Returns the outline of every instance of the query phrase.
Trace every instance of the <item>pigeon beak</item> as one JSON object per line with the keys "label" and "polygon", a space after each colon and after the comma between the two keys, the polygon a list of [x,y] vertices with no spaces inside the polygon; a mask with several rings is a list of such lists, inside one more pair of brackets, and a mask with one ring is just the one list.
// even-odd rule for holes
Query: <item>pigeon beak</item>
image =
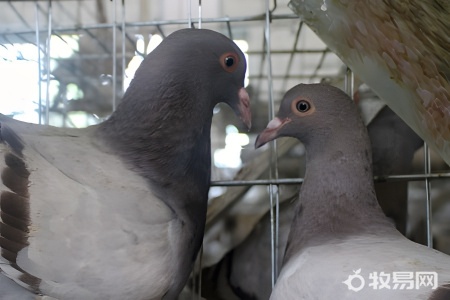
{"label": "pigeon beak", "polygon": [[279,137],[279,132],[282,127],[288,123],[292,120],[288,118],[281,120],[277,117],[275,118],[269,122],[267,126],[258,136],[255,143],[255,147],[256,149],[262,146],[268,142],[273,140]]}
{"label": "pigeon beak", "polygon": [[241,87],[238,93],[239,100],[238,109],[237,115],[238,114],[240,118],[246,126],[249,131],[251,127],[251,116],[250,103],[250,99],[248,94],[244,87]]}

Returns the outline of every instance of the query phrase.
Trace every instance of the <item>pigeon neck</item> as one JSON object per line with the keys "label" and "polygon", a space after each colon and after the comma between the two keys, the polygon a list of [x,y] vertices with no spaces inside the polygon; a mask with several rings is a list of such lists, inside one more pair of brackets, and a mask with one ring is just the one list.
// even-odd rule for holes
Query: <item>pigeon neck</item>
{"label": "pigeon neck", "polygon": [[[177,101],[171,101],[164,99],[147,99],[138,102],[136,98],[125,97],[123,101],[128,101],[127,105],[120,105],[112,116],[100,126],[99,134],[123,159],[130,167],[135,170],[148,180],[155,194],[170,207],[179,216],[183,219],[201,223],[206,214],[207,198],[210,181],[210,166],[211,162],[210,147],[210,130],[212,118],[212,107],[200,107],[200,103],[208,102],[195,97],[198,103],[192,104],[188,95],[178,95]],[[133,113],[133,108],[142,110],[139,114]],[[147,113],[141,112],[147,109]]]}
{"label": "pigeon neck", "polygon": [[[291,256],[306,247],[323,244],[337,242],[360,233],[378,233],[382,230],[392,231],[393,227],[385,217],[377,202],[373,183],[370,144],[365,129],[358,130],[354,126],[351,130],[341,130],[337,132],[331,132],[329,138],[325,144],[306,144],[307,155],[305,180],[301,187],[296,214],[293,221],[289,238],[290,242],[287,247],[285,261]],[[359,131],[363,132],[363,142],[359,136]]]}

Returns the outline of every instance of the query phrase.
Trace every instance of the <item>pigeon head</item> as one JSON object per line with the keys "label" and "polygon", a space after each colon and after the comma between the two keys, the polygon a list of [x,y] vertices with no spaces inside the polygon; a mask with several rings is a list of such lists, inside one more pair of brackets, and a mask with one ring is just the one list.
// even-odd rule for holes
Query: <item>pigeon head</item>
{"label": "pigeon head", "polygon": [[[226,102],[249,129],[251,125],[251,117],[249,97],[244,87],[244,83],[246,68],[246,60],[244,55],[237,45],[227,37],[215,31],[204,29],[182,29],[171,34],[146,57],[138,69],[132,82],[124,97],[125,102],[128,98],[142,99],[142,106],[151,105],[150,110],[157,110],[162,106],[174,111],[181,106],[192,111],[204,112],[211,111],[218,102]],[[171,103],[164,103],[148,100],[149,95],[163,95],[158,97],[159,102],[171,99]]]}
{"label": "pigeon head", "polygon": [[335,135],[337,130],[336,125],[341,128],[343,126],[358,126],[354,119],[356,107],[351,100],[344,92],[337,88],[326,84],[301,84],[294,87],[287,92],[282,100],[279,111],[276,117],[268,123],[267,128],[260,133],[256,140],[255,147],[258,148],[270,141],[280,137],[292,137],[297,138],[304,143],[306,147],[314,143],[326,144],[326,140]]}
{"label": "pigeon head", "polygon": [[[179,43],[183,43],[186,50],[186,56],[181,58],[183,63],[192,63],[192,70],[195,70],[191,76],[202,76],[202,82],[208,82],[207,88],[211,93],[210,98],[213,99],[212,106],[220,102],[224,102],[228,104],[240,118],[247,127],[251,128],[251,117],[249,97],[244,87],[245,74],[246,70],[246,60],[244,54],[237,45],[225,36],[212,30],[202,29],[184,29],[176,32],[170,36]],[[200,69],[198,66],[198,61],[204,60]],[[207,80],[212,77],[216,80],[211,81]]]}
{"label": "pigeon head", "polygon": [[[182,34],[186,34],[186,38],[192,38],[194,43],[193,47],[200,43],[204,43],[204,48],[208,49],[208,53],[202,54],[204,60],[208,62],[205,66],[207,66],[204,75],[212,76],[216,79],[211,83],[212,98],[216,101],[214,105],[220,102],[224,102],[228,104],[240,118],[249,130],[251,126],[251,117],[249,97],[244,87],[245,74],[247,66],[245,56],[236,44],[226,37],[216,32],[208,30],[193,30],[187,29],[178,33]],[[201,33],[202,38],[197,41],[196,36]]]}

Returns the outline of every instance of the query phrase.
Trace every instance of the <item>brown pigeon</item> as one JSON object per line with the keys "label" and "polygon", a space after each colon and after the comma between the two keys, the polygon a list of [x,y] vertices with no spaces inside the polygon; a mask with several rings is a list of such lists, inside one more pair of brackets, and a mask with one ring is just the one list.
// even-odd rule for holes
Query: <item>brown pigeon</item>
{"label": "brown pigeon", "polygon": [[384,100],[394,112],[402,118],[414,131],[440,154],[450,166],[450,43],[449,35],[450,21],[450,0],[400,0],[291,0],[289,6],[327,45],[348,66]]}

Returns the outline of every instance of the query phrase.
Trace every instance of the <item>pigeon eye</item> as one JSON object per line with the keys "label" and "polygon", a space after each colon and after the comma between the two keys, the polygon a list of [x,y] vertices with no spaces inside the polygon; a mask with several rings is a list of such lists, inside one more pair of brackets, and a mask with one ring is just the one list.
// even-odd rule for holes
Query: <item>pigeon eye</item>
{"label": "pigeon eye", "polygon": [[234,62],[234,58],[231,56],[229,56],[225,58],[224,62],[227,67],[229,67],[233,66]]}
{"label": "pigeon eye", "polygon": [[237,67],[239,63],[239,58],[237,54],[235,53],[229,52],[231,53],[226,53],[221,56],[220,59],[220,63],[223,69],[228,72],[230,73],[236,70]]}
{"label": "pigeon eye", "polygon": [[303,97],[299,97],[297,98],[291,102],[291,111],[298,116],[302,117],[313,114],[315,111],[315,107],[313,103],[307,98]]}
{"label": "pigeon eye", "polygon": [[310,105],[307,101],[303,100],[299,101],[296,105],[296,109],[300,112],[305,112],[309,110],[310,109]]}

